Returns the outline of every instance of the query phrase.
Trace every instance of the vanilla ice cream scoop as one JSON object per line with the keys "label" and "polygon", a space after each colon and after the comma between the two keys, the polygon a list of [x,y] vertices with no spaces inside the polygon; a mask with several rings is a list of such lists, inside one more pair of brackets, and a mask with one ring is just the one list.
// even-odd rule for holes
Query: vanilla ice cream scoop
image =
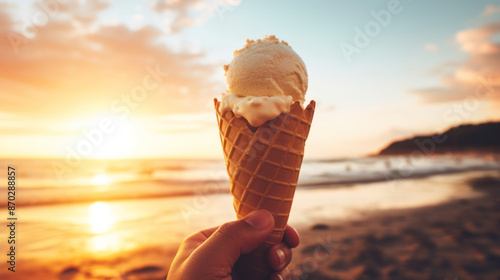
{"label": "vanilla ice cream scoop", "polygon": [[287,43],[279,40],[274,36],[267,36],[261,40],[247,40],[247,44],[241,49],[235,52],[233,59],[230,64],[225,66],[228,94],[223,95],[220,108],[221,112],[231,110],[238,117],[243,117],[253,126],[259,126],[267,121],[275,118],[282,113],[288,113],[292,104],[298,102],[303,105],[308,85],[308,77],[306,67],[303,61]]}
{"label": "vanilla ice cream scoop", "polygon": [[234,58],[229,65],[225,66],[226,72],[226,82],[230,93],[239,96],[292,96],[294,101],[304,102],[308,84],[308,77],[306,67],[303,61],[287,43],[279,40],[274,36],[270,36],[259,41],[248,40],[244,48],[235,52]]}

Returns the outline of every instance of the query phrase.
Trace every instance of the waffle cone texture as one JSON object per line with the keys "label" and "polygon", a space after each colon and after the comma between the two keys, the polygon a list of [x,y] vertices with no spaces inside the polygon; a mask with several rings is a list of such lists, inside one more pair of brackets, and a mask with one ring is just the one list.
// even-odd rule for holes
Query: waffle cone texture
{"label": "waffle cone texture", "polygon": [[265,209],[273,214],[275,221],[275,227],[270,237],[256,250],[248,256],[247,264],[256,277],[266,277],[271,271],[266,262],[266,254],[270,247],[282,241],[291,208],[304,153],[305,144],[313,118],[316,103],[312,101],[304,110],[297,101],[292,105],[289,114],[284,113],[256,128],[249,125],[244,118],[235,117],[232,111],[228,111],[221,115],[219,111],[220,102],[216,99],[214,101],[219,131],[233,198],[233,204],[238,220],[257,209]]}

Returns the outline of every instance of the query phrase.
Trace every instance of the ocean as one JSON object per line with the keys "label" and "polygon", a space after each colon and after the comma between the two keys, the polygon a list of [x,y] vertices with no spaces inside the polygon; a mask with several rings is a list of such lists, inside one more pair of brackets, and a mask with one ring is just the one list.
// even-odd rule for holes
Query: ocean
{"label": "ocean", "polygon": [[[195,195],[200,192],[225,193],[229,191],[229,184],[224,162],[219,160],[147,159],[121,160],[85,160],[72,167],[63,159],[0,159],[0,165],[7,173],[7,166],[15,167],[17,174],[18,197],[17,204],[24,206],[31,206],[51,204],[63,204],[89,201],[167,197]],[[351,184],[377,182],[385,181],[389,183],[397,180],[472,170],[489,170],[499,168],[500,159],[493,156],[487,157],[438,156],[413,159],[408,157],[372,157],[349,159],[325,160],[307,160],[303,163],[298,184],[299,189],[322,186],[343,186]],[[2,194],[1,201],[5,201],[6,196]]]}

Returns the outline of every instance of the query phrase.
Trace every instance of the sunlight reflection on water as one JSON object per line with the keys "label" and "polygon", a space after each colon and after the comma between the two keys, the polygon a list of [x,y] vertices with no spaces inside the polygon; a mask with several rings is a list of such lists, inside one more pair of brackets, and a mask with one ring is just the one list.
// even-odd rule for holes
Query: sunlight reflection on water
{"label": "sunlight reflection on water", "polygon": [[88,223],[90,228],[90,232],[95,235],[88,240],[88,250],[94,252],[111,252],[120,250],[122,242],[118,234],[111,232],[112,229],[117,220],[115,213],[111,209],[108,203],[102,202],[95,202],[90,205],[88,213]]}
{"label": "sunlight reflection on water", "polygon": [[96,202],[91,205],[89,209],[88,220],[92,233],[96,234],[100,234],[108,232],[116,220],[115,216],[112,212],[108,204],[103,202]]}

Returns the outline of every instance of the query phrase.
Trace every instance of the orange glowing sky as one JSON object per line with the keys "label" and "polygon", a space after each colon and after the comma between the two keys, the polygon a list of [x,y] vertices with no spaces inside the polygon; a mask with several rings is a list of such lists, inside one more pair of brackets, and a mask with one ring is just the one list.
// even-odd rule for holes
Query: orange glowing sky
{"label": "orange glowing sky", "polygon": [[[444,130],[456,124],[500,120],[500,7],[492,1],[459,1],[454,4],[398,1],[398,12],[370,38],[366,46],[356,46],[357,30],[370,24],[396,0],[362,2],[351,1],[318,1],[313,4],[305,1],[194,0],[190,1],[103,1],[99,0],[55,1],[46,6],[34,1],[0,1],[0,157],[64,157],[74,152],[85,158],[138,158],[161,157],[190,158],[222,158],[212,99],[225,91],[223,65],[231,60],[233,51],[242,47],[247,38],[257,39],[271,33],[288,42],[305,61],[310,78],[307,98],[316,100],[318,105],[306,152],[309,158],[358,156],[375,152],[395,139]],[[357,51],[346,56],[345,44],[356,47]]]}

